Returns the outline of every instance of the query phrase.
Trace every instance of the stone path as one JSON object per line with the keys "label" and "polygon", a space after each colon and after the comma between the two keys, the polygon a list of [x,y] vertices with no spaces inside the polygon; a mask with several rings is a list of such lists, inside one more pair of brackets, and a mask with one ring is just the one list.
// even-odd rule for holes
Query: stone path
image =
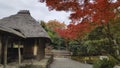
{"label": "stone path", "polygon": [[80,63],[76,61],[72,60],[68,58],[55,58],[53,63],[51,64],[50,68],[92,68],[92,65]]}
{"label": "stone path", "polygon": [[70,52],[65,50],[52,50],[53,53],[55,58],[65,58],[65,57],[69,58],[70,56]]}

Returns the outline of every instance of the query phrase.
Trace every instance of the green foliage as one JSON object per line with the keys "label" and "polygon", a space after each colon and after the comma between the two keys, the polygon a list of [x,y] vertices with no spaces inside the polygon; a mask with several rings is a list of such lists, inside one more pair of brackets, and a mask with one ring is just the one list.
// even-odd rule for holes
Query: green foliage
{"label": "green foliage", "polygon": [[113,41],[112,41],[106,36],[105,27],[101,26],[100,26],[96,27],[93,31],[90,32],[86,38],[86,40],[85,40],[83,45],[87,47],[87,52],[89,55],[93,55],[96,54],[96,56],[98,52],[98,56],[100,54],[108,53],[106,54],[115,54],[116,50],[116,45],[115,47]]}
{"label": "green foliage", "polygon": [[85,56],[87,53],[86,47],[81,44],[77,41],[70,41],[69,44],[69,49],[73,54],[73,56]]}
{"label": "green foliage", "polygon": [[106,38],[106,36],[104,32],[104,27],[102,26],[98,26],[90,32],[87,37],[88,40],[99,40],[105,38]]}
{"label": "green foliage", "polygon": [[110,22],[110,26],[111,30],[110,28],[111,32],[111,33],[117,42],[117,44],[119,48],[118,48],[120,51],[120,25],[119,27],[120,23],[120,18],[119,18],[115,20]]}
{"label": "green foliage", "polygon": [[[80,55],[81,53],[79,52],[82,52],[78,50],[81,50],[81,46],[79,45],[69,45],[69,48],[71,52],[72,52],[74,56]],[[85,52],[84,50],[82,53]]]}
{"label": "green foliage", "polygon": [[53,29],[47,27],[49,26],[43,21],[40,22],[42,23],[40,23],[42,27],[46,30],[52,41],[51,45],[55,48],[53,49],[65,49],[65,40],[59,36],[58,35]]}
{"label": "green foliage", "polygon": [[102,59],[104,60],[98,60],[94,63],[93,68],[113,68],[115,66],[115,62],[109,59],[110,60],[106,59]]}
{"label": "green foliage", "polygon": [[119,64],[119,61],[115,58],[109,55],[109,59],[116,64]]}
{"label": "green foliage", "polygon": [[48,31],[47,31],[49,36],[50,36],[52,41],[51,45],[56,49],[65,49],[65,48],[64,44],[65,46],[64,42],[65,43],[64,39],[58,36],[55,31],[48,29]]}
{"label": "green foliage", "polygon": [[[83,45],[86,46],[87,50],[87,53],[90,55],[100,55],[105,52],[107,52],[105,50],[109,51],[108,48],[109,47],[110,47],[108,39],[107,38],[105,39],[95,40],[91,40],[85,41]],[[110,52],[112,51],[111,49]]]}
{"label": "green foliage", "polygon": [[[100,40],[87,40],[83,42],[81,45],[78,45],[78,44],[75,45],[74,44],[70,45],[70,49],[73,52],[73,55],[80,55],[80,56],[91,56],[92,55],[92,56],[95,56],[95,55],[101,55],[102,53],[107,52],[105,50],[110,51],[112,54],[114,51],[112,48],[110,48],[110,46],[109,46],[109,42],[107,38],[106,39],[100,39]],[[109,49],[108,48],[109,48]],[[110,49],[110,50],[109,50]],[[113,50],[113,51],[112,51]]]}
{"label": "green foliage", "polygon": [[111,44],[108,38],[107,38],[104,31],[104,27],[100,26],[97,27],[92,31],[88,34],[89,35],[85,37],[87,38],[83,41],[82,42],[81,44],[77,43],[80,45],[76,45],[76,43],[73,43],[70,47],[70,49],[73,53],[73,55],[90,56],[93,55],[99,55],[107,53],[111,54],[115,53],[116,47],[115,49],[115,45],[114,47],[112,42]]}
{"label": "green foliage", "polygon": [[119,18],[115,20],[110,22],[110,24],[111,32],[116,39],[120,39],[120,26],[119,28],[120,23],[120,19]]}

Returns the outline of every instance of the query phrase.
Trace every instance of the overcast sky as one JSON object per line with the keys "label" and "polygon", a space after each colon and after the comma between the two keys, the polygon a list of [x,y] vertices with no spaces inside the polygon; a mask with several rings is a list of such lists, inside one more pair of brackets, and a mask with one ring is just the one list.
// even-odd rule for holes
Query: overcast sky
{"label": "overcast sky", "polygon": [[15,14],[20,10],[29,10],[33,18],[34,17],[38,22],[38,20],[42,20],[46,22],[50,20],[54,20],[55,19],[61,22],[69,23],[70,20],[68,19],[69,15],[70,14],[63,11],[61,12],[53,11],[49,11],[45,4],[38,2],[38,0],[0,0],[0,19],[4,17],[5,17]]}

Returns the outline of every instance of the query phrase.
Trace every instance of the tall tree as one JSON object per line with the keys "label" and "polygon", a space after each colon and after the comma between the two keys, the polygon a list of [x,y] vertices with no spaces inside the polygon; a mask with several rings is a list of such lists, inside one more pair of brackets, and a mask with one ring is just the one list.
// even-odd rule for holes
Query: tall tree
{"label": "tall tree", "polygon": [[[120,6],[120,0],[51,0],[53,1],[49,0],[40,0],[40,2],[46,2],[46,4],[49,8],[49,10],[53,10],[54,9],[58,11],[69,11],[73,12],[71,13],[69,18],[70,18],[73,23],[82,23],[86,22],[89,23],[93,23],[97,25],[107,26],[106,27],[106,34],[109,39],[110,40],[114,42],[114,46],[115,44],[117,47],[118,43],[117,45],[116,41],[110,31],[110,27],[109,23],[111,20],[115,20],[117,18],[115,17],[119,17],[119,16],[115,16],[120,12],[118,7]],[[119,55],[119,51],[117,51],[118,56]]]}

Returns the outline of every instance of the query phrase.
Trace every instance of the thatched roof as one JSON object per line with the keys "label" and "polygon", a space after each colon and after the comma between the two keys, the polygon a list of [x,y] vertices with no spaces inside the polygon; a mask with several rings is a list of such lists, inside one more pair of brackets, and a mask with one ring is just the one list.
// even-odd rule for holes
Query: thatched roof
{"label": "thatched roof", "polygon": [[21,10],[21,11],[14,15],[4,18],[0,20],[0,25],[3,26],[13,29],[19,32],[25,36],[27,38],[35,38],[40,37],[49,38],[48,34],[47,33],[42,27],[30,14],[28,10]]}
{"label": "thatched roof", "polygon": [[19,36],[20,37],[25,38],[25,36],[18,32],[12,29],[2,26],[0,26],[0,31],[7,33],[8,33]]}

